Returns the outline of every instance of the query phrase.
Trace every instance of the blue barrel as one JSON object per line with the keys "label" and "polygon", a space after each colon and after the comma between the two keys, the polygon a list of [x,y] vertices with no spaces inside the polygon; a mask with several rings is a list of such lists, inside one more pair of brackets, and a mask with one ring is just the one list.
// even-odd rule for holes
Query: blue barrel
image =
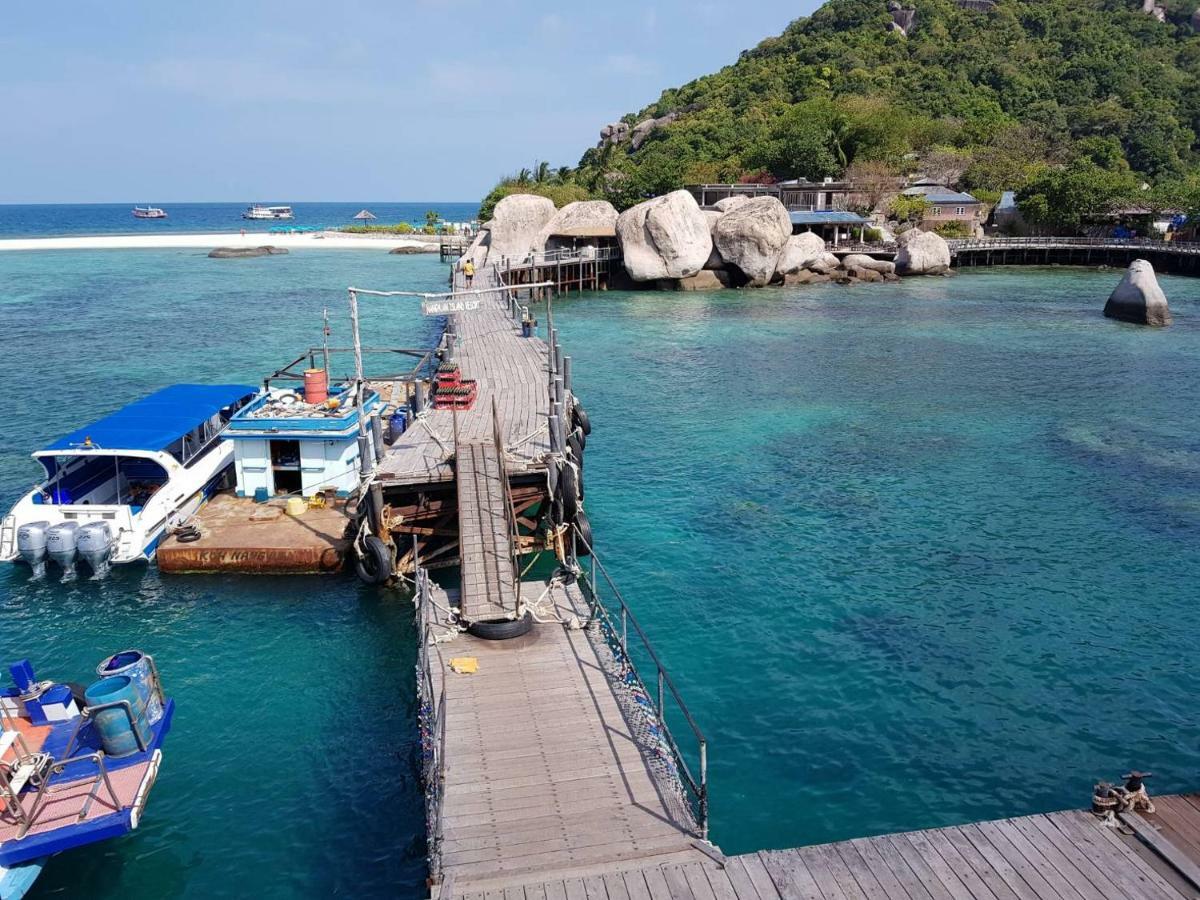
{"label": "blue barrel", "polygon": [[151,725],[155,724],[162,718],[163,708],[161,700],[153,685],[153,673],[150,662],[142,651],[134,649],[115,653],[97,665],[96,674],[102,678],[120,675],[127,676],[137,683],[146,703],[147,711],[147,720]]}
{"label": "blue barrel", "polygon": [[[104,704],[125,701],[130,704],[136,726],[144,739],[148,740],[151,734],[146,718],[146,703],[142,692],[137,683],[127,676],[122,675],[102,679],[89,686],[85,692],[85,702],[88,707],[100,706]],[[93,717],[105,753],[112,757],[124,757],[139,751],[138,743],[125,710],[120,707],[97,712]]]}
{"label": "blue barrel", "polygon": [[408,413],[407,409],[398,409],[391,414],[388,420],[389,438],[389,443],[393,443],[406,432]]}
{"label": "blue barrel", "polygon": [[521,326],[522,330],[522,336],[525,338],[529,338],[533,336],[533,324],[528,321],[524,321]]}

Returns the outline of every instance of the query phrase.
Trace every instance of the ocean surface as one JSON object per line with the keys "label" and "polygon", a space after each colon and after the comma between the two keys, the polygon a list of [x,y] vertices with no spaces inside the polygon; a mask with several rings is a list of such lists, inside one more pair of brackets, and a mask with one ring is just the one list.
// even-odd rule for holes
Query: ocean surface
{"label": "ocean surface", "polygon": [[[401,203],[391,202],[302,202],[253,200],[242,203],[169,203],[152,199],[120,204],[74,204],[0,205],[0,238],[122,234],[194,233],[203,232],[265,232],[276,226],[311,226],[334,227],[355,224],[354,216],[365,208],[377,216],[377,220],[366,223],[379,225],[406,222],[415,226],[425,226],[427,211],[437,212],[445,222],[469,222],[477,217],[478,203],[446,202]],[[253,203],[264,205],[291,205],[296,218],[287,222],[243,220],[240,215]],[[169,216],[165,219],[147,220],[134,218],[131,211],[134,206],[160,206]]]}
{"label": "ocean surface", "polygon": [[[1099,313],[1120,273],[1061,269],[999,269],[891,285],[829,286],[706,294],[608,293],[562,298],[553,311],[595,430],[587,445],[587,505],[600,551],[710,739],[712,837],[728,854],[1088,804],[1092,782],[1138,767],[1156,772],[1154,791],[1197,787],[1200,605],[1200,280],[1162,278],[1177,324],[1157,331],[1110,322]],[[158,783],[138,833],[51,861],[35,897],[420,897],[423,873],[423,816],[417,770],[411,603],[402,593],[361,588],[353,578],[172,577],[128,567],[101,581],[30,583],[21,567],[0,568],[0,662],[29,655],[43,676],[82,681],[106,653],[132,645],[154,653],[179,710]],[[0,430],[0,505],[8,507],[38,474],[29,450],[158,386],[182,380],[255,380],[319,341],[321,309],[330,308],[335,342],[348,341],[345,286],[436,291],[446,270],[431,258],[312,250],[261,259],[214,262],[198,251],[0,253],[0,328],[6,336],[6,427]],[[427,347],[439,327],[408,299],[364,300],[363,335],[375,344]]]}

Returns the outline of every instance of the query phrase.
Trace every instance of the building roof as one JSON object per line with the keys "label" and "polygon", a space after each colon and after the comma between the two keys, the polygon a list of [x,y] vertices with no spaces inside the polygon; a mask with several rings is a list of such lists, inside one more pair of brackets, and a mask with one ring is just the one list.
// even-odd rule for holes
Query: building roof
{"label": "building roof", "polygon": [[931,184],[918,184],[904,190],[902,193],[907,196],[922,196],[931,203],[950,204],[977,204],[981,202],[970,194],[955,191],[943,185]]}
{"label": "building roof", "polygon": [[790,211],[789,216],[793,225],[864,225],[869,224],[869,220],[855,213],[847,211],[829,210],[827,211]]}
{"label": "building roof", "polygon": [[219,385],[177,384],[153,393],[61,438],[45,447],[41,452],[81,448],[88,439],[96,449],[157,451],[164,450],[181,437],[222,410],[257,392],[256,386],[231,384]]}

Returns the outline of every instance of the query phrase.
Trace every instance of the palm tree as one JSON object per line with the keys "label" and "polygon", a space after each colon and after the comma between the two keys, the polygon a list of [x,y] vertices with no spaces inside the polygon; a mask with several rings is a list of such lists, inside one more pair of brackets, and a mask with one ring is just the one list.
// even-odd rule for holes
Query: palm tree
{"label": "palm tree", "polygon": [[561,166],[556,173],[556,179],[560,182],[565,182],[570,178],[571,172],[571,168],[568,166]]}
{"label": "palm tree", "polygon": [[525,185],[529,184],[532,174],[528,168],[523,168],[516,174],[515,182],[520,185]]}
{"label": "palm tree", "polygon": [[550,167],[549,163],[545,161],[535,163],[534,181],[539,184],[544,183],[550,180]]}

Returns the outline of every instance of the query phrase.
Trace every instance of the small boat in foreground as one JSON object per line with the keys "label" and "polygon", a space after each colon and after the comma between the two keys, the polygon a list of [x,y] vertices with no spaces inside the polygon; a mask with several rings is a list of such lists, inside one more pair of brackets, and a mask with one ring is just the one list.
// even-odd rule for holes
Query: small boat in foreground
{"label": "small boat in foreground", "polygon": [[85,561],[97,577],[106,574],[109,565],[152,559],[167,530],[194,514],[231,473],[234,446],[222,438],[232,416],[259,393],[255,386],[179,384],[162,389],[66,436],[31,454],[45,468],[46,478],[21,499],[0,524],[0,560],[27,562],[37,578],[44,575],[47,558],[61,567],[65,578],[74,578],[76,559]]}
{"label": "small boat in foreground", "polygon": [[163,219],[167,218],[167,214],[163,209],[155,207],[140,207],[134,206],[132,213],[135,218],[148,219]]}
{"label": "small boat in foreground", "polygon": [[163,741],[171,726],[175,702],[165,697],[153,658],[136,649],[108,656],[97,668],[98,680],[85,689],[77,685],[38,680],[28,659],[9,666],[14,685],[0,691],[0,898],[17,900],[25,895],[51,855],[119,836],[136,829],[161,765]]}
{"label": "small boat in foreground", "polygon": [[252,220],[289,220],[294,219],[294,212],[290,206],[262,206],[255,203],[242,213],[242,218]]}

